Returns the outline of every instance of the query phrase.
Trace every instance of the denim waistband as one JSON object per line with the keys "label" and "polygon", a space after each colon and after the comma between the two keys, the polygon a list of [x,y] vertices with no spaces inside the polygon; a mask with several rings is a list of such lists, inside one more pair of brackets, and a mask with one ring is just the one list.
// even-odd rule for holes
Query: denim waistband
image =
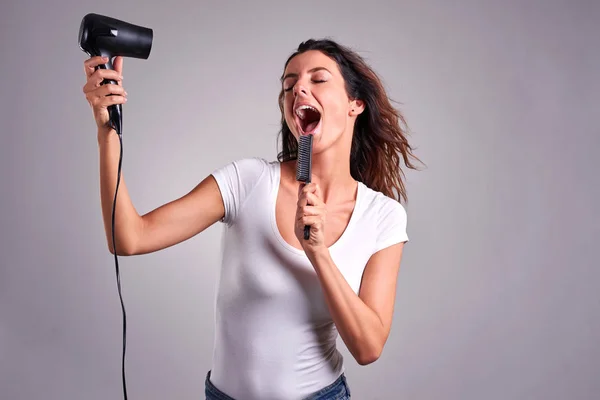
{"label": "denim waistband", "polygon": [[[351,395],[345,375],[342,373],[333,383],[304,398],[303,400],[351,400]],[[224,393],[214,386],[210,380],[211,371],[209,370],[206,376],[205,383],[205,392],[206,400],[237,400]]]}

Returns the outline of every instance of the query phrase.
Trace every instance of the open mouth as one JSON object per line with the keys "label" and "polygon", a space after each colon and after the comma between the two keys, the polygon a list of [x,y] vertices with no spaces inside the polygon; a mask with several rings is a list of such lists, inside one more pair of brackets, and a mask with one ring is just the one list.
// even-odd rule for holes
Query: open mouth
{"label": "open mouth", "polygon": [[295,111],[297,124],[300,130],[302,135],[314,134],[318,133],[318,130],[320,126],[321,118],[321,114],[316,108],[309,105],[302,105],[297,107]]}

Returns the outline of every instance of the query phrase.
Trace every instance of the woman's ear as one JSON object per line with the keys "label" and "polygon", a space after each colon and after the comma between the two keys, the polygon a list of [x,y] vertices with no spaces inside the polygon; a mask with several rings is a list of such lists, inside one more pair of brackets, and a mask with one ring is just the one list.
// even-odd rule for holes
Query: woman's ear
{"label": "woman's ear", "polygon": [[363,112],[365,108],[365,106],[364,101],[363,101],[359,99],[355,99],[354,101],[353,99],[349,105],[350,107],[349,112],[349,116],[357,116]]}

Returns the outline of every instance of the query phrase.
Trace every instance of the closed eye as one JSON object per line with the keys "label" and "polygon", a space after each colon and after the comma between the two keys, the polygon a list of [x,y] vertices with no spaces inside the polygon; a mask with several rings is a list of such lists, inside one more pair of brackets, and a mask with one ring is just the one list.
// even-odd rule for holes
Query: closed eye
{"label": "closed eye", "polygon": [[[323,83],[327,82],[327,80],[313,80],[313,83]],[[292,90],[293,86],[293,85],[288,88],[285,88],[284,91],[287,92]]]}

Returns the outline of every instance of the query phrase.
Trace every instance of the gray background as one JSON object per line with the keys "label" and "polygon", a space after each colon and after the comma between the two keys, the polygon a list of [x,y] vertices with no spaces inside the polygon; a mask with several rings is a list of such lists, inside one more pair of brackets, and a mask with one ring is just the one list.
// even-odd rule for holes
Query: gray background
{"label": "gray background", "polygon": [[[412,141],[428,169],[408,174],[410,239],[401,268],[393,330],[380,361],[366,367],[358,366],[343,346],[349,380],[355,399],[597,399],[600,388],[600,307],[598,257],[600,186],[597,154],[600,143],[598,123],[600,8],[596,1],[475,1],[303,2],[75,1],[34,2],[30,0],[1,4],[2,138],[0,149],[1,206],[0,277],[0,398],[5,399],[116,399],[121,397],[122,318],[112,255],[107,250],[100,212],[97,145],[92,114],[82,92],[84,53],[76,46],[79,24],[84,14],[95,11],[155,29],[155,38],[150,60],[124,60],[124,84],[130,96],[124,111],[124,172],[135,207],[142,214],[187,192],[215,168],[240,157],[259,156],[274,160],[279,116],[276,100],[284,61],[301,40],[327,35],[358,50],[382,76],[391,97],[400,102],[412,130]],[[211,363],[213,303],[222,227],[217,225],[187,242],[155,254],[119,259],[128,326],[126,374],[130,399],[203,399],[203,378]]]}

